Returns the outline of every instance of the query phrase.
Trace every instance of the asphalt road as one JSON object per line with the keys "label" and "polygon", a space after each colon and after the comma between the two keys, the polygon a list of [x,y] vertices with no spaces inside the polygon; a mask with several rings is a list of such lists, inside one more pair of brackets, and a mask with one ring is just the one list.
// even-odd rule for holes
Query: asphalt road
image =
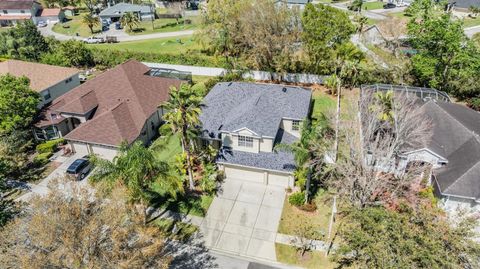
{"label": "asphalt road", "polygon": [[251,258],[236,256],[232,256],[228,254],[210,250],[203,245],[203,241],[199,237],[199,240],[194,240],[184,243],[176,241],[171,241],[167,242],[166,247],[168,253],[174,257],[170,266],[171,269],[211,269],[215,268],[224,269],[293,269],[299,267],[295,267],[278,263],[274,263],[250,259]]}

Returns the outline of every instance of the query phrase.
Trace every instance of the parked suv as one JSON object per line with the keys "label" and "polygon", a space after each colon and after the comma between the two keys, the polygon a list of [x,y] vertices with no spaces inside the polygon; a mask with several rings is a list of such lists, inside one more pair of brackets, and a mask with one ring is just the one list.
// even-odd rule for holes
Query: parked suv
{"label": "parked suv", "polygon": [[92,168],[92,165],[88,159],[84,157],[76,160],[69,166],[66,172],[67,176],[72,177],[77,180],[81,180],[85,178],[85,176],[89,173]]}

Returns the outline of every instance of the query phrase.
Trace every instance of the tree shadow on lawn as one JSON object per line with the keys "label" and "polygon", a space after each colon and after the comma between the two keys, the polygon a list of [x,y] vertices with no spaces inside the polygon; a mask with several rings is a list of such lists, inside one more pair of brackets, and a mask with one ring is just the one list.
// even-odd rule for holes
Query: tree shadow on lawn
{"label": "tree shadow on lawn", "polygon": [[170,211],[187,215],[190,214],[197,216],[205,216],[206,210],[202,206],[202,196],[195,192],[186,192],[183,194],[178,194],[175,198],[165,194],[161,194],[157,192],[150,192],[149,194],[151,198],[150,201],[150,206],[157,209],[163,209],[163,213],[168,210]]}
{"label": "tree shadow on lawn", "polygon": [[173,258],[169,267],[169,268],[174,269],[202,269],[219,268],[215,257],[209,253],[209,249],[204,245],[201,233],[200,235],[198,232],[193,238],[188,241],[184,243],[177,241],[171,240],[167,240],[165,247],[168,254],[170,254]]}

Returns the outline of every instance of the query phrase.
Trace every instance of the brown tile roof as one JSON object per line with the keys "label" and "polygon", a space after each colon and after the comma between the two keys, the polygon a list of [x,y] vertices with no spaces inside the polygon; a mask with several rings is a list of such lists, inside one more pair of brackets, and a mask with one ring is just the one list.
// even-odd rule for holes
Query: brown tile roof
{"label": "brown tile roof", "polygon": [[170,86],[179,86],[183,81],[177,79],[154,77],[146,74],[150,69],[138,61],[130,60],[88,81],[56,99],[49,108],[52,111],[68,112],[78,114],[84,114],[96,108],[92,118],[75,129],[65,136],[65,139],[117,146],[125,140],[130,143],[137,139],[147,119],[157,110],[159,105],[168,100]]}
{"label": "brown tile roof", "polygon": [[0,3],[0,9],[31,9],[33,4],[36,1],[28,0],[1,0]]}
{"label": "brown tile roof", "polygon": [[42,10],[40,15],[41,17],[54,16],[58,16],[60,14],[61,10],[60,8],[46,8]]}
{"label": "brown tile roof", "polygon": [[78,73],[79,71],[78,69],[41,64],[16,60],[8,60],[4,62],[0,62],[0,75],[8,73],[14,76],[25,76],[30,79],[30,87],[35,91],[39,92],[56,84]]}

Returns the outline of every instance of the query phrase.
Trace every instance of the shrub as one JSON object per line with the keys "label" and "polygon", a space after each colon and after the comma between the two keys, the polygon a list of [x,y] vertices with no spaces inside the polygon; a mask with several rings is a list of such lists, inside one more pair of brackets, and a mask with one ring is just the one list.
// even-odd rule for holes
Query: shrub
{"label": "shrub", "polygon": [[36,151],[39,153],[52,153],[57,150],[58,146],[64,143],[64,139],[63,138],[59,138],[61,139],[50,140],[36,146]]}
{"label": "shrub", "polygon": [[36,156],[35,156],[34,160],[33,160],[35,164],[40,165],[46,165],[44,164],[48,163],[49,159],[53,154],[52,152],[44,152],[46,153],[41,153]]}
{"label": "shrub", "polygon": [[178,54],[178,55],[162,53],[149,53],[129,51],[108,50],[95,48],[91,49],[95,63],[99,69],[105,69],[110,68],[125,62],[130,59],[135,59],[139,61],[150,62],[156,62],[170,64],[176,64],[200,66],[213,67],[219,67],[224,66],[224,61],[211,56],[201,55],[192,53]]}
{"label": "shrub", "polygon": [[298,207],[304,204],[305,202],[305,196],[304,192],[296,192],[289,196],[289,200],[288,198],[290,204]]}
{"label": "shrub", "polygon": [[468,103],[469,107],[475,110],[480,111],[480,98],[473,98],[468,101]]}

